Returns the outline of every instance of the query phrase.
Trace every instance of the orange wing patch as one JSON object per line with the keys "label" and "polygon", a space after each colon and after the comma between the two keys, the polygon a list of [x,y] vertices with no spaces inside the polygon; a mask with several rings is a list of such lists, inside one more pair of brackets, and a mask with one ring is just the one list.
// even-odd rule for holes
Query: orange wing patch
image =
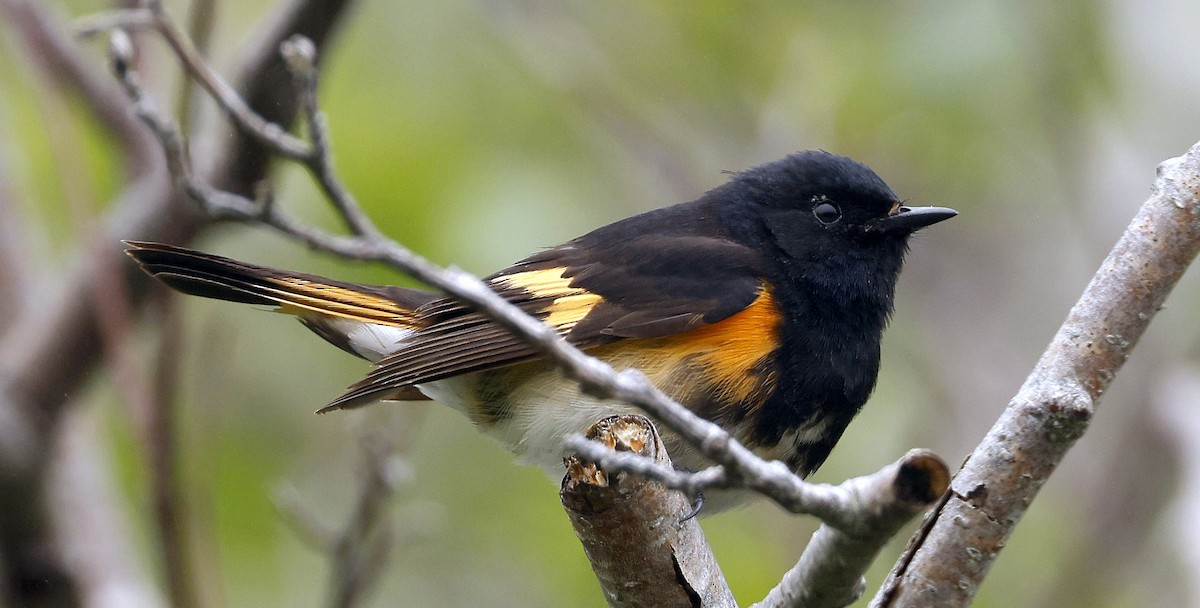
{"label": "orange wing patch", "polygon": [[279,312],[301,315],[307,310],[367,322],[411,328],[417,325],[413,312],[386,298],[341,287],[295,277],[271,277],[264,280],[264,285],[278,286],[280,303]]}

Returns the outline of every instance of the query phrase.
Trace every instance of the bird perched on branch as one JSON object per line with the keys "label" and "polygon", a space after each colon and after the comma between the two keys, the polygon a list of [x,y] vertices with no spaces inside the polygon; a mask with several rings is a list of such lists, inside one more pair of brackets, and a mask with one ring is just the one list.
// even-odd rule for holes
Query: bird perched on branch
{"label": "bird perched on branch", "polygon": [[[696,200],[629,217],[528,257],[484,279],[498,294],[557,330],[566,340],[618,369],[639,368],[668,396],[730,431],[735,438],[764,457],[781,460],[802,476],[820,466],[873,389],[880,366],[880,338],[893,308],[894,290],[912,232],[957,215],[943,207],[908,207],[873,170],[854,160],[822,151],[806,151],[741,172]],[[380,400],[438,400],[456,409],[525,460],[560,476],[563,438],[608,415],[630,411],[631,406],[590,397],[527,344],[453,298],[419,289],[356,284],[259,266],[164,244],[130,242],[129,253],[151,276],[184,293],[275,308],[291,314],[328,342],[376,364],[372,371],[320,411],[356,407]],[[691,469],[704,466],[692,448],[665,436],[674,461]]]}

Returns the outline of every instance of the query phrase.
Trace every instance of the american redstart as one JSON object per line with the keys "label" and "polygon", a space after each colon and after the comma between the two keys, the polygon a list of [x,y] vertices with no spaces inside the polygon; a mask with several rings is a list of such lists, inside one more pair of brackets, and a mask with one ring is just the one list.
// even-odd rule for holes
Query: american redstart
{"label": "american redstart", "polygon": [[[632,216],[536,254],[485,278],[497,293],[556,329],[567,340],[618,369],[639,368],[664,392],[700,415],[728,429],[734,437],[764,457],[781,460],[802,476],[819,467],[873,390],[879,368],[881,335],[892,311],[894,290],[911,233],[957,214],[944,207],[908,207],[867,165],[823,151],[806,151],[732,175],[730,181],[693,201]],[[455,408],[526,461],[560,476],[563,438],[611,414],[632,411],[631,406],[587,396],[528,345],[453,298],[419,289],[355,284],[259,266],[164,244],[130,242],[129,254],[150,274],[183,293],[265,306],[291,314],[328,342],[376,364],[371,372],[320,411],[361,406],[379,400],[437,400]],[[692,449],[667,435],[668,449],[675,463],[692,469],[705,465]]]}

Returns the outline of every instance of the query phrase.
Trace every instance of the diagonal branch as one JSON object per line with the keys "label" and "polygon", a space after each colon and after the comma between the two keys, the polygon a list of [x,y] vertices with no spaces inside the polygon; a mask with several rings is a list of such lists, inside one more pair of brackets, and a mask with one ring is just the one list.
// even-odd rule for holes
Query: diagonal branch
{"label": "diagonal branch", "polygon": [[[2,436],[40,435],[55,419],[57,410],[91,370],[100,341],[90,303],[90,276],[94,275],[93,261],[84,260],[65,282],[68,287],[60,298],[13,325],[21,328],[0,342],[0,359],[5,366],[0,378],[0,410],[11,405],[28,413],[11,419],[14,425],[26,426],[26,432]],[[277,52],[280,43],[295,32],[302,32],[319,44],[330,36],[349,0],[294,1],[267,29],[242,72],[244,97],[274,122],[290,123],[298,108],[294,94],[278,95],[290,80]],[[154,169],[133,182],[120,194],[105,224],[112,244],[109,255],[118,255],[117,239],[128,238],[188,242],[209,220],[173,196],[162,167],[161,155],[154,155]],[[220,138],[223,144],[213,155],[214,161],[199,170],[206,180],[228,191],[249,192],[265,177],[269,153],[253,140]],[[151,279],[126,265],[123,275],[133,300],[140,302]],[[37,21],[32,24],[39,28],[64,29],[60,23]],[[127,116],[124,105],[120,115]]]}
{"label": "diagonal branch", "polygon": [[[1180,277],[1200,251],[1200,142],[1182,156],[1160,164],[1154,190],[1091,281],[1014,399],[955,477],[949,498],[925,527],[872,603],[876,607],[919,605],[962,606],[969,604],[1009,535],[1068,449],[1083,435],[1096,409],[1097,403]],[[969,556],[950,560],[946,556]]]}
{"label": "diagonal branch", "polygon": [[264,118],[253,110],[249,103],[243,99],[229,83],[208,65],[189,39],[167,15],[159,0],[143,0],[144,8],[132,9],[121,9],[89,17],[77,22],[74,29],[81,37],[88,38],[109,30],[133,28],[139,29],[152,28],[159,34],[179,59],[187,74],[215,99],[230,119],[245,132],[258,138],[260,143],[271,146],[279,154],[289,158],[302,159],[312,155],[312,146],[287,132],[285,128]]}
{"label": "diagonal branch", "polygon": [[838,486],[848,488],[855,500],[846,509],[859,515],[859,521],[853,530],[840,529],[830,524],[822,524],[814,534],[797,564],[785,574],[780,583],[751,608],[765,608],[801,606],[808,608],[841,608],[858,600],[865,589],[864,574],[886,543],[911,519],[943,496],[949,484],[949,469],[941,458],[925,450],[912,450],[898,461],[871,475],[849,480]]}

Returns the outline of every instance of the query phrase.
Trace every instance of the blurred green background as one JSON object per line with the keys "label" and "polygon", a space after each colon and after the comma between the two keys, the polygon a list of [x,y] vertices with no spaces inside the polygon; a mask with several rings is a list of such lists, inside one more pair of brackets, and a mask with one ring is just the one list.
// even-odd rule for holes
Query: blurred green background
{"label": "blurred green background", "polygon": [[[337,167],[368,212],[387,233],[433,260],[483,274],[625,215],[698,196],[734,171],[805,148],[822,148],[864,160],[913,203],[953,206],[962,216],[917,236],[901,282],[895,318],[885,340],[883,373],[872,400],[814,480],[833,483],[875,470],[916,446],[933,448],[955,466],[970,451],[1015,392],[1079,292],[1147,194],[1157,162],[1182,153],[1200,138],[1200,4],[1186,0],[1083,2],[806,2],[454,0],[419,2],[361,2],[322,62],[322,100],[331,124]],[[331,526],[345,519],[357,486],[359,429],[396,427],[408,437],[403,484],[390,515],[402,538],[371,606],[603,606],[599,588],[545,475],[521,466],[457,415],[435,404],[387,405],[318,417],[311,413],[367,369],[287,318],[216,302],[187,299],[180,413],[181,463],[197,577],[207,606],[321,605],[328,586],[326,561],[281,520],[271,501],[283,491]],[[1027,515],[982,589],[975,606],[1200,606],[1199,511],[1188,495],[1200,468],[1184,431],[1195,421],[1198,316],[1194,275],[1180,286],[1113,387],[1093,425]],[[0,151],[41,272],[60,273],[75,259],[72,190],[102,211],[123,178],[104,137],[60,91],[40,80],[15,42],[0,45]],[[704,519],[704,527],[740,603],[759,600],[799,555],[816,523],[764,504]],[[102,374],[75,413],[106,459],[145,567],[156,570],[142,447],[108,374]],[[405,282],[388,271],[320,256],[260,228],[221,225],[195,246],[255,262],[373,283]],[[217,4],[213,61],[228,68],[270,6],[260,1]],[[337,226],[305,175],[285,168],[277,181],[278,202],[331,229]],[[168,99],[177,71],[153,41],[144,57]],[[868,577],[869,599],[904,543],[894,540]],[[51,2],[64,17],[106,8],[103,2]],[[103,71],[103,46],[92,44],[97,71]],[[188,4],[170,1],[169,9],[182,18]],[[138,352],[150,358],[148,333]]]}

